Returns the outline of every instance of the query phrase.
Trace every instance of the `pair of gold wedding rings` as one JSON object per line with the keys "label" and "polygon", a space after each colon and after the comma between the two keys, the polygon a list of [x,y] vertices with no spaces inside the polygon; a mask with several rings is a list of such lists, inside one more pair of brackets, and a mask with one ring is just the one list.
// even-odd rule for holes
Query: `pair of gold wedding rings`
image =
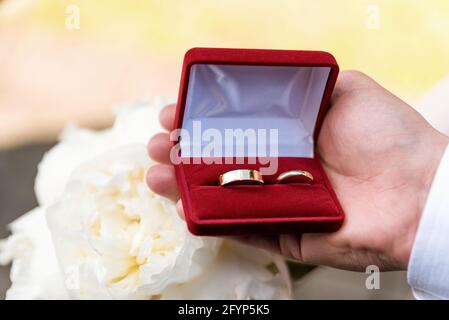
{"label": "pair of gold wedding rings", "polygon": [[[265,184],[262,176],[258,170],[246,169],[239,169],[235,170],[229,171],[219,176],[219,186],[240,185],[244,185]],[[314,179],[313,175],[309,172],[304,170],[292,170],[285,172],[281,173],[276,179],[276,183],[313,183]]]}

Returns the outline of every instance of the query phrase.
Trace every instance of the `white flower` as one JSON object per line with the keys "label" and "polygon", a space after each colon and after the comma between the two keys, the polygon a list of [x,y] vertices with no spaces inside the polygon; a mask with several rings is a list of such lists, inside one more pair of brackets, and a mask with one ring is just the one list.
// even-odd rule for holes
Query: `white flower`
{"label": "white flower", "polygon": [[159,111],[167,102],[162,99],[157,99],[153,105],[149,105],[145,103],[137,103],[116,109],[117,120],[111,129],[99,131],[81,128],[71,125],[66,128],[61,136],[61,142],[50,150],[44,157],[38,168],[38,173],[35,183],[35,190],[36,196],[40,205],[46,205],[51,204],[64,189],[66,183],[73,170],[81,164],[107,151],[113,150],[118,147],[133,144],[146,144],[151,135],[161,130],[158,118]]}
{"label": "white flower", "polygon": [[[145,147],[147,139],[160,129],[156,116],[163,103],[159,102],[155,106],[135,105],[120,110],[113,128],[99,132],[73,127],[66,130],[60,143],[47,154],[40,165],[35,188],[41,207],[24,216],[12,225],[12,236],[2,244],[0,264],[13,260],[12,278],[13,284],[8,293],[8,298],[71,298],[101,299],[116,298],[147,299],[151,298],[166,299],[174,298],[185,299],[213,298],[252,299],[289,298],[291,286],[285,262],[260,250],[212,238],[191,236],[184,222],[178,216],[173,203],[154,194],[145,186],[144,175],[151,162],[147,157]],[[273,264],[277,264],[278,274],[270,271]],[[49,228],[43,223],[45,210]]]}
{"label": "white flower", "polygon": [[[269,299],[286,299],[290,297],[291,287],[289,280],[289,272],[284,260],[281,256],[274,256],[263,250],[257,249],[230,241],[224,241],[217,257],[211,266],[204,271],[200,276],[184,285],[167,289],[162,298],[169,299],[258,299],[264,300]],[[277,274],[273,274],[273,270],[277,270]]]}
{"label": "white flower", "polygon": [[79,285],[70,291],[78,298],[102,297],[123,298],[151,298],[162,294],[167,287],[184,283],[199,275],[203,268],[209,265],[218,252],[220,241],[212,238],[193,237],[188,233],[184,222],[178,217],[174,205],[149,191],[144,182],[144,173],[150,164],[144,145],[137,145],[117,149],[83,165],[74,172],[66,187],[63,197],[47,209],[48,221],[52,233],[57,254],[64,270],[79,268]]}
{"label": "white flower", "polygon": [[0,241],[0,264],[5,264],[13,261],[10,278],[11,277],[12,285],[7,294],[7,299],[39,299],[43,298],[54,299],[64,299],[68,297],[66,290],[63,284],[63,279],[60,273],[51,238],[45,219],[44,210],[40,208],[36,208],[19,218],[9,226],[13,234],[6,240]]}

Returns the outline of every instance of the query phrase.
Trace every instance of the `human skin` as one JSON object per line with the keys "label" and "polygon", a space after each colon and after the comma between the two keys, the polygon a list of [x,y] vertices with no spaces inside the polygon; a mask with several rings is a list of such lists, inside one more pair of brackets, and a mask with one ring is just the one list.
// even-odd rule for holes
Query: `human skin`
{"label": "human skin", "polygon": [[[418,225],[433,178],[449,138],[437,131],[414,109],[367,76],[357,71],[345,71],[339,75],[331,101],[331,107],[325,118],[319,137],[316,150],[346,215],[343,225],[337,232],[324,234],[290,234],[275,236],[239,236],[239,240],[280,253],[284,256],[312,264],[325,265],[348,270],[364,271],[367,265],[376,265],[382,270],[406,270]],[[172,145],[168,133],[159,133],[152,137],[148,144],[148,155],[159,163],[149,169],[146,177],[149,187],[155,192],[176,201],[179,214],[183,213],[173,167],[170,162],[169,152]],[[161,123],[168,131],[172,130],[175,106],[170,104],[160,114]]]}

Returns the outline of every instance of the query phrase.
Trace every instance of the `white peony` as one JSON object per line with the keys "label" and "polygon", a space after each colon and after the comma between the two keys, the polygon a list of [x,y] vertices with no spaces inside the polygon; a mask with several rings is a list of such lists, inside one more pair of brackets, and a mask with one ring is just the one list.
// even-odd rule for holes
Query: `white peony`
{"label": "white peony", "polygon": [[45,218],[45,211],[41,208],[37,208],[32,210],[15,221],[9,226],[13,234],[7,239],[0,242],[0,264],[6,264],[12,261],[11,273],[10,276],[12,285],[5,296],[9,299],[64,299],[69,297],[64,286],[63,277],[59,270],[55,253],[52,242],[51,236]]}
{"label": "white peony", "polygon": [[14,262],[11,273],[12,286],[7,293],[7,299],[63,299],[67,298],[94,299],[124,298],[129,299],[202,299],[261,299],[288,298],[292,288],[285,263],[281,258],[257,249],[219,239],[192,236],[176,212],[174,204],[154,194],[145,186],[144,175],[151,162],[146,154],[145,146],[149,137],[160,129],[157,115],[164,103],[160,100],[153,105],[137,104],[119,109],[116,122],[110,130],[95,131],[70,127],[63,133],[61,142],[46,154],[40,165],[35,187],[40,207],[23,216],[11,225],[12,236],[0,243],[0,263]]}
{"label": "white peony", "polygon": [[79,128],[73,125],[68,126],[61,135],[61,142],[50,150],[44,157],[38,167],[38,173],[35,183],[35,191],[38,201],[41,206],[51,204],[56,198],[62,192],[67,181],[74,169],[84,162],[89,160],[105,152],[124,146],[132,144],[139,144],[146,145],[147,141],[151,135],[158,131],[162,130],[158,120],[158,114],[162,107],[166,104],[165,100],[158,98],[154,104],[150,106],[146,103],[136,103],[122,107],[116,109],[116,113],[117,117],[114,125],[111,129],[98,131],[83,128]]}

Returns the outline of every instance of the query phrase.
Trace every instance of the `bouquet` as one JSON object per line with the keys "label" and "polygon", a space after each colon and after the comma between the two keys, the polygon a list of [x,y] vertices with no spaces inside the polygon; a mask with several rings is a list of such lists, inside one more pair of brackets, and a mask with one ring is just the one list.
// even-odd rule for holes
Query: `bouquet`
{"label": "bouquet", "polygon": [[0,264],[12,263],[11,276],[12,285],[7,294],[7,299],[285,299],[291,296],[291,281],[286,263],[281,257],[228,240],[206,237],[195,237],[189,233],[184,222],[177,214],[173,203],[155,194],[146,187],[145,172],[153,164],[146,153],[146,143],[149,137],[161,129],[158,122],[158,112],[165,103],[161,98],[152,104],[138,103],[117,108],[115,122],[112,128],[100,131],[79,128],[73,125],[68,126],[61,135],[60,142],[47,153],[39,165],[34,189],[40,205],[10,224],[11,236],[0,242]]}

